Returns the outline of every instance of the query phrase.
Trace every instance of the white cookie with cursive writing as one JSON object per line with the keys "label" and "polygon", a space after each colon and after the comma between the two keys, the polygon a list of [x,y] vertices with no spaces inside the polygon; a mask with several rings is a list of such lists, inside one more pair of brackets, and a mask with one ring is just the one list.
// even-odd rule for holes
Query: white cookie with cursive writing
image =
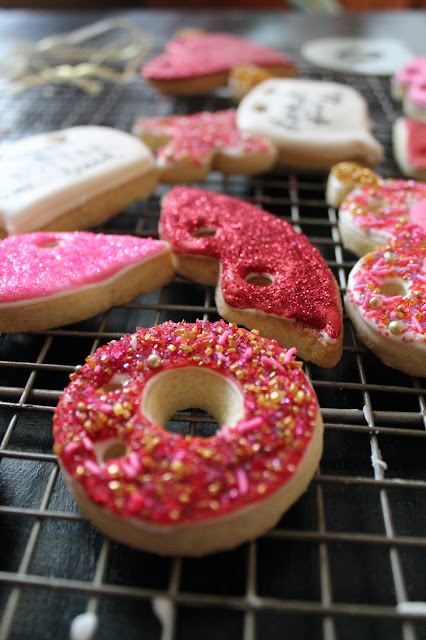
{"label": "white cookie with cursive writing", "polygon": [[353,88],[339,83],[299,79],[281,79],[276,78],[263,81],[244,97],[237,109],[237,127],[242,130],[269,138],[278,147],[280,164],[301,168],[320,170],[328,170],[332,165],[345,160],[350,160],[371,166],[379,162],[383,156],[382,146],[373,136],[371,132],[367,105],[362,96]]}
{"label": "white cookie with cursive writing", "polygon": [[97,126],[79,126],[56,131],[33,135],[5,145],[0,150],[0,237],[38,230],[66,231],[87,228],[101,223],[133,202],[148,196],[155,190],[158,182],[158,174],[152,153],[145,144],[128,133],[113,128]]}

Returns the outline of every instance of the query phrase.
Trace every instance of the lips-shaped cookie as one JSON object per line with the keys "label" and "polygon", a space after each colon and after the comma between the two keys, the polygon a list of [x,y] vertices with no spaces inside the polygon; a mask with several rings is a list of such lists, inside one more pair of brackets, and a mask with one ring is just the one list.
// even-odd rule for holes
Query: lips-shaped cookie
{"label": "lips-shaped cookie", "polygon": [[215,112],[204,112],[182,116],[173,115],[169,116],[138,119],[132,131],[156,153],[156,161],[159,172],[159,181],[167,183],[177,183],[203,180],[210,170],[219,170],[226,174],[254,174],[269,170],[274,163],[277,155],[275,146],[266,139],[237,130],[235,122],[237,111],[231,109]]}
{"label": "lips-shaped cookie", "polygon": [[203,94],[221,86],[225,86],[231,69],[238,64],[249,63],[261,66],[273,71],[274,75],[281,76],[297,76],[297,68],[293,61],[268,47],[258,45],[244,39],[228,33],[207,33],[201,32],[179,37],[169,42],[166,46],[164,53],[150,60],[142,69],[142,75],[152,85],[168,95],[192,95]]}
{"label": "lips-shaped cookie", "polygon": [[342,350],[342,317],[341,304],[337,283],[320,253],[303,234],[296,232],[291,225],[249,203],[224,195],[193,188],[175,187],[164,198],[160,222],[160,235],[171,244],[177,271],[201,283],[216,285],[216,303],[219,312],[226,320],[242,324],[251,329],[257,329],[266,337],[275,339],[284,347],[296,347],[299,356],[323,366],[334,366],[340,358]]}

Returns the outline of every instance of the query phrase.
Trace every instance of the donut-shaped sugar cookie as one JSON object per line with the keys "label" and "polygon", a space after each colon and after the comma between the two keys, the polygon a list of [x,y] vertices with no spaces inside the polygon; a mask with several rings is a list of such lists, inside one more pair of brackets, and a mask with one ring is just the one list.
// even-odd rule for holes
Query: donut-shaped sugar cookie
{"label": "donut-shaped sugar cookie", "polygon": [[121,304],[144,292],[150,291],[169,282],[174,275],[169,245],[161,241],[122,235],[95,234],[88,232],[35,232],[6,238],[0,242],[0,332],[18,332],[42,330],[82,320],[106,310],[112,306]]}
{"label": "donut-shaped sugar cookie", "polygon": [[[348,314],[361,340],[389,366],[411,375],[426,376],[426,234],[416,225],[407,226],[402,233],[394,238],[385,246],[380,247],[359,260],[349,275],[347,291],[346,306]],[[426,218],[426,206],[423,212]]]}
{"label": "donut-shaped sugar cookie", "polygon": [[33,135],[5,145],[0,149],[0,237],[42,230],[65,231],[85,229],[100,224],[133,202],[146,197],[154,191],[159,180],[153,156],[148,147],[131,134],[110,127],[92,126],[78,126],[61,130]]}
{"label": "donut-shaped sugar cookie", "polygon": [[155,152],[160,181],[166,183],[202,181],[211,170],[218,170],[226,174],[252,174],[264,172],[270,169],[275,162],[277,154],[275,146],[264,138],[240,131],[235,126],[236,111],[232,109],[215,112],[204,112],[182,116],[169,116],[139,119],[134,125],[133,132]]}
{"label": "donut-shaped sugar cookie", "polygon": [[142,75],[152,86],[169,95],[198,95],[212,91],[217,88],[226,85],[230,71],[236,64],[249,63],[265,67],[276,76],[297,76],[297,68],[295,63],[272,48],[256,44],[230,33],[214,32],[209,33],[192,30],[185,30],[167,44],[164,52],[148,61],[142,69]]}
{"label": "donut-shaped sugar cookie", "polygon": [[[86,516],[108,536],[132,546],[162,554],[198,555],[232,547],[261,534],[274,525],[283,513],[307,487],[321,457],[323,428],[315,392],[294,357],[294,350],[284,351],[274,342],[222,321],[214,323],[199,320],[194,324],[169,322],[128,335],[100,348],[73,374],[55,412],[53,424],[54,446],[67,485]],[[221,429],[209,438],[184,436],[164,430],[167,421],[178,409],[201,408],[216,417]]]}
{"label": "donut-shaped sugar cookie", "polygon": [[193,188],[175,187],[164,196],[159,228],[161,237],[169,242],[172,248],[176,270],[195,281],[216,286],[216,304],[220,315],[229,321],[257,329],[266,337],[275,339],[284,347],[295,346],[302,358],[326,367],[334,366],[342,355],[342,319],[341,302],[338,287],[331,271],[319,252],[304,235],[295,231],[291,225],[251,204],[229,196]]}
{"label": "donut-shaped sugar cookie", "polygon": [[426,184],[412,180],[389,179],[379,182],[373,186],[363,186],[354,188],[346,197],[341,204],[339,212],[339,228],[344,246],[358,256],[362,256],[385,244],[391,238],[403,232],[405,227],[413,222],[421,226],[425,224],[418,204],[426,199]]}

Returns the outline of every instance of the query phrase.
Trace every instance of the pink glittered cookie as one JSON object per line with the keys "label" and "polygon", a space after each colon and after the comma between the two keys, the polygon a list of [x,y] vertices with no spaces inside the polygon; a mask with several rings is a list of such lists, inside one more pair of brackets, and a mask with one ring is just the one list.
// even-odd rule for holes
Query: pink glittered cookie
{"label": "pink glittered cookie", "polygon": [[128,236],[96,234],[88,232],[35,232],[6,238],[0,244],[0,332],[20,332],[41,330],[83,320],[111,307],[126,302],[141,293],[152,290],[170,281],[174,277],[170,249],[165,242]]}
{"label": "pink glittered cookie", "polygon": [[334,366],[340,358],[342,351],[342,312],[338,286],[329,268],[319,252],[304,235],[296,232],[291,225],[249,203],[224,195],[193,188],[175,187],[165,195],[160,221],[160,235],[171,244],[177,271],[201,283],[216,285],[216,302],[219,313],[227,320],[258,329],[263,336],[276,339],[283,347],[295,347],[301,357],[326,367]]}
{"label": "pink glittered cookie", "polygon": [[426,181],[426,123],[414,119],[401,117],[396,120],[393,126],[392,132],[393,152],[394,157],[400,169],[405,176],[422,181]]}
{"label": "pink glittered cookie", "polygon": [[391,88],[393,97],[403,101],[403,109],[405,114],[411,118],[426,122],[426,56],[416,56],[409,61],[409,63],[399,70],[392,78]]}
{"label": "pink glittered cookie", "polygon": [[[418,226],[412,224],[385,245],[368,254],[359,260],[350,273],[348,281],[346,304],[347,311],[360,339],[387,365],[410,375],[426,376],[426,233]],[[417,219],[421,217],[426,221],[426,199],[417,205]]]}
{"label": "pink glittered cookie", "polygon": [[221,33],[189,32],[171,41],[166,45],[165,52],[147,62],[142,69],[142,76],[154,87],[169,95],[194,95],[206,93],[227,84],[229,74],[232,67],[242,63],[250,63],[261,66],[271,71],[278,76],[297,76],[297,68],[294,62],[271,48],[255,44],[247,40],[228,33]]}
{"label": "pink glittered cookie", "polygon": [[269,170],[275,162],[277,153],[274,145],[266,139],[237,130],[235,122],[237,111],[230,109],[216,112],[202,112],[191,115],[177,116],[173,115],[169,116],[139,119],[134,125],[133,132],[156,153],[156,160],[159,171],[159,181],[167,183],[176,183],[203,180],[210,170],[219,170],[226,174],[254,174]]}

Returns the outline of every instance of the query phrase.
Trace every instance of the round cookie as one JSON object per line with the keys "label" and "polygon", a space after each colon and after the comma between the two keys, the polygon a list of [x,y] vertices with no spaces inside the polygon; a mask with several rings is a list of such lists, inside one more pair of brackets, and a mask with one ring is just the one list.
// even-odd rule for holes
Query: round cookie
{"label": "round cookie", "polygon": [[[222,321],[215,323],[198,320],[195,324],[169,322],[128,335],[100,348],[74,373],[56,409],[53,422],[54,446],[66,484],[87,518],[110,537],[138,548],[162,554],[199,555],[233,547],[268,530],[306,488],[318,464],[322,450],[323,426],[316,396],[299,363],[294,360],[294,350],[284,351],[274,342]],[[196,406],[214,415],[221,428],[209,438],[183,436],[163,429],[169,417],[178,410]]]}
{"label": "round cookie", "polygon": [[346,303],[347,312],[361,340],[387,365],[410,375],[426,377],[426,234],[416,225],[407,225],[404,232],[359,260],[351,271],[348,280]]}
{"label": "round cookie", "polygon": [[264,67],[277,76],[297,76],[297,67],[293,61],[271,48],[253,43],[245,39],[229,33],[215,32],[199,32],[190,30],[178,36],[167,44],[164,52],[147,62],[142,69],[142,75],[152,86],[169,95],[197,95],[210,92],[219,87],[226,86],[231,68],[242,63],[250,63]]}
{"label": "round cookie", "polygon": [[379,181],[374,185],[357,187],[350,192],[343,201],[339,210],[339,229],[342,239],[343,245],[358,256],[362,256],[387,243],[388,239],[402,233],[407,225],[414,223],[424,226],[423,218],[418,215],[419,209],[416,205],[426,199],[426,183],[417,182],[413,180],[390,180]]}

